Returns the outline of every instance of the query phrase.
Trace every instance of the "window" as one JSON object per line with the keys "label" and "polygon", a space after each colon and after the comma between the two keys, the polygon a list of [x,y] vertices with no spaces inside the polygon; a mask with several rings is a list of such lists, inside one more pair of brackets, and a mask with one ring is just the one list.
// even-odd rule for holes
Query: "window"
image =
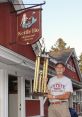
{"label": "window", "polygon": [[31,84],[30,80],[25,80],[25,97],[30,97],[31,89]]}
{"label": "window", "polygon": [[16,76],[10,75],[8,77],[8,93],[11,94],[17,94],[18,92],[18,81]]}
{"label": "window", "polygon": [[79,91],[75,91],[73,94],[73,106],[76,110],[78,114],[81,113],[82,113],[82,91],[78,90]]}

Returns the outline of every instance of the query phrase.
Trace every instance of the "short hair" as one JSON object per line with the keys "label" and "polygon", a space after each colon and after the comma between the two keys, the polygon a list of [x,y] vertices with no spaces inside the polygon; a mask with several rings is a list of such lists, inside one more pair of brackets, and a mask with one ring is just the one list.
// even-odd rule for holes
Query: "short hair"
{"label": "short hair", "polygon": [[64,66],[65,68],[65,63],[61,61],[59,61],[54,65],[56,66],[60,64]]}

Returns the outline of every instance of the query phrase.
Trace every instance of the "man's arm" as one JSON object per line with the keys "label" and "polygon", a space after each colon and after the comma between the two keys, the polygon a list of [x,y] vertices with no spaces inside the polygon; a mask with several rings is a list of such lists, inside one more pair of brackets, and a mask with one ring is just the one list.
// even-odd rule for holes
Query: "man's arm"
{"label": "man's arm", "polygon": [[69,99],[69,98],[71,94],[70,92],[67,92],[61,95],[54,96],[49,93],[48,92],[47,98],[51,99],[55,99],[64,100]]}
{"label": "man's arm", "polygon": [[69,98],[71,94],[70,92],[67,92],[61,95],[53,96],[53,100],[54,99],[64,100],[69,99]]}

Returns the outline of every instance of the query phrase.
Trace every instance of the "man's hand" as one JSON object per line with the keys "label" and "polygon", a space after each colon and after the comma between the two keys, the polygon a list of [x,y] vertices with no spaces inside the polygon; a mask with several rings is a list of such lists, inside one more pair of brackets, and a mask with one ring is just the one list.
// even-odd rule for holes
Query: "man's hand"
{"label": "man's hand", "polygon": [[49,94],[48,93],[47,98],[52,99],[53,99],[53,95]]}

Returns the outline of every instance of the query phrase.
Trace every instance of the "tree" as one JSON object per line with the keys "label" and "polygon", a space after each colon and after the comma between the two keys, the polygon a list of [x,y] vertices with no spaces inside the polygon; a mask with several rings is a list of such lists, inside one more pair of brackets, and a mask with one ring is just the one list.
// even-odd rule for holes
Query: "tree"
{"label": "tree", "polygon": [[59,38],[56,43],[57,48],[60,50],[62,50],[66,48],[66,46],[65,48],[66,44],[63,40],[62,38]]}
{"label": "tree", "polygon": [[81,55],[79,57],[79,65],[81,73],[82,73],[82,52]]}
{"label": "tree", "polygon": [[67,45],[62,38],[60,38],[55,42],[57,43],[53,45],[55,46],[52,46],[50,51],[59,52],[57,51],[63,50],[70,49],[70,46],[68,47],[65,46]]}

